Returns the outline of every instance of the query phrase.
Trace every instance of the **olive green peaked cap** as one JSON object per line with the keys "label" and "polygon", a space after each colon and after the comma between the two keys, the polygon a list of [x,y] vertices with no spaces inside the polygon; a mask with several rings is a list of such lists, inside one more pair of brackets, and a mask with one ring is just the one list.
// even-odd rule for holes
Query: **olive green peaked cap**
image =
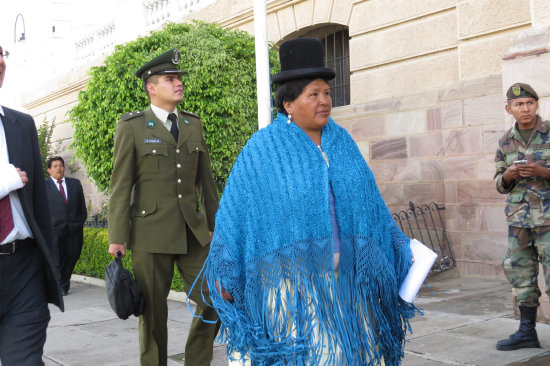
{"label": "olive green peaked cap", "polygon": [[510,100],[518,98],[532,98],[538,100],[539,98],[537,94],[531,86],[527,84],[521,83],[514,83],[508,90],[506,94],[507,99]]}
{"label": "olive green peaked cap", "polygon": [[181,55],[178,49],[172,49],[154,58],[146,63],[135,72],[135,75],[145,81],[149,76],[161,74],[175,74],[182,75],[188,72],[182,71],[177,67],[180,61]]}

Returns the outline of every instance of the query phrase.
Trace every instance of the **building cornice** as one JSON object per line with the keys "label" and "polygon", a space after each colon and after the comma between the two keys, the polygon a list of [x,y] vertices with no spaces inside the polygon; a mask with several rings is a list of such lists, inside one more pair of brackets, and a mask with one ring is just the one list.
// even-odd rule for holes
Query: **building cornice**
{"label": "building cornice", "polygon": [[[230,16],[217,22],[221,26],[225,28],[236,28],[242,24],[250,21],[254,19],[254,10],[251,6],[251,8],[236,14]],[[272,1],[268,1],[266,5],[266,9],[268,14],[293,5],[299,3],[303,2],[303,0],[274,0]]]}
{"label": "building cornice", "polygon": [[39,106],[53,101],[61,97],[74,92],[82,90],[86,85],[90,79],[90,76],[86,76],[86,77],[82,79],[69,84],[63,88],[55,90],[54,92],[48,94],[41,98],[33,100],[29,103],[23,104],[23,107],[30,110]]}

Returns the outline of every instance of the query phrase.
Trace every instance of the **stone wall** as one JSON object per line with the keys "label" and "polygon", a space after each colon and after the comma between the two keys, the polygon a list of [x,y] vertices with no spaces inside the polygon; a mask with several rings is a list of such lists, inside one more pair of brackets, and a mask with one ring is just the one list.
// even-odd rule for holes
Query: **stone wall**
{"label": "stone wall", "polygon": [[[350,29],[351,104],[359,104],[371,101],[444,89],[460,81],[473,80],[501,73],[502,57],[508,48],[510,38],[529,29],[532,15],[537,13],[542,22],[546,20],[546,4],[531,8],[531,0],[505,0],[496,2],[489,0],[466,1],[452,0],[371,0],[367,1],[347,0],[274,0],[267,3],[268,38],[275,43],[306,33],[315,27],[330,24],[344,25]],[[253,8],[243,0],[217,1],[219,2],[191,16],[198,19],[217,22],[226,27],[237,28],[253,33]]]}
{"label": "stone wall", "polygon": [[501,262],[506,249],[506,225],[503,210],[504,196],[497,193],[492,180],[495,169],[493,161],[498,139],[505,131],[505,115],[501,76],[496,75],[465,82],[456,83],[440,91],[421,93],[406,97],[392,98],[335,109],[333,115],[336,121],[348,130],[358,144],[374,173],[383,196],[392,212],[405,209],[409,201],[416,203],[428,203],[433,201],[445,207],[445,221],[453,251],[460,273],[497,277],[502,277]]}

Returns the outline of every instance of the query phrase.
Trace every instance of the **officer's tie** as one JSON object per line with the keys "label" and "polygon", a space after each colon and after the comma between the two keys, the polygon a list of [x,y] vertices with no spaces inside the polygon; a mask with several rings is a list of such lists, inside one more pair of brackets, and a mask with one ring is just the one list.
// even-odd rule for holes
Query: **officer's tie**
{"label": "officer's tie", "polygon": [[177,121],[177,117],[175,113],[170,113],[168,116],[168,118],[172,123],[171,127],[170,132],[173,136],[176,142],[178,141],[179,129],[178,131]]}

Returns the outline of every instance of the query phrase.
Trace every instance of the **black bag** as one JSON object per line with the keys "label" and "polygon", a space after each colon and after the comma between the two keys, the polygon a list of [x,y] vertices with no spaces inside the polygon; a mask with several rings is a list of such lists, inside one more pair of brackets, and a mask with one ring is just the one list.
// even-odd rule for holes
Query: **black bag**
{"label": "black bag", "polygon": [[123,267],[122,260],[119,251],[116,258],[110,262],[105,271],[105,283],[109,302],[112,308],[118,317],[122,319],[126,319],[132,315],[138,316],[143,314],[145,304],[143,296],[137,283],[130,272]]}

